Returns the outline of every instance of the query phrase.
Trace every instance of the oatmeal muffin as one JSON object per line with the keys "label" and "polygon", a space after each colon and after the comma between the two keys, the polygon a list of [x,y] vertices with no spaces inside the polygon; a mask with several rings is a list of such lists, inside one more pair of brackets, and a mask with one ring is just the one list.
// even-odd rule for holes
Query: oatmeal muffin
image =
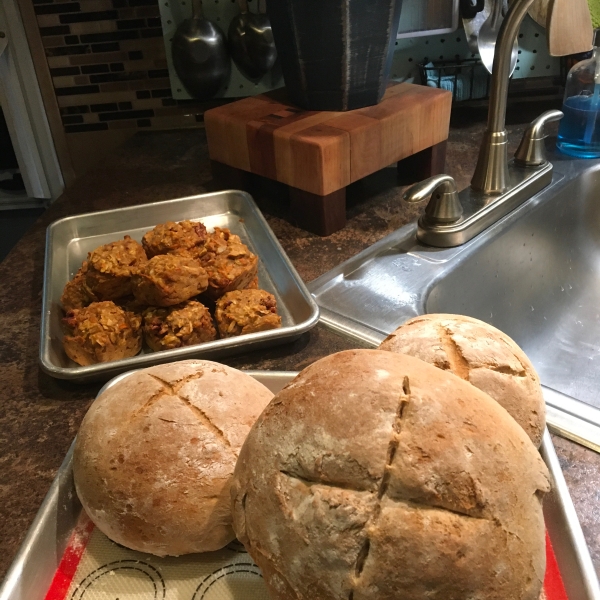
{"label": "oatmeal muffin", "polygon": [[138,302],[145,305],[162,307],[171,306],[184,302],[201,293],[207,289],[208,281],[207,271],[195,260],[187,256],[166,254],[153,257],[133,276],[133,294]]}
{"label": "oatmeal muffin", "polygon": [[115,304],[124,310],[135,313],[141,316],[148,307],[148,305],[137,300],[133,294],[128,296],[122,297],[114,301]]}
{"label": "oatmeal muffin", "polygon": [[275,297],[264,290],[252,289],[229,291],[216,302],[215,316],[220,336],[224,338],[273,329],[281,327],[281,318],[277,313],[277,305]]}
{"label": "oatmeal muffin", "polygon": [[193,254],[197,254],[199,249],[203,248],[207,238],[207,233],[206,228],[202,223],[185,220],[177,223],[170,221],[166,223],[158,225],[152,230],[143,235],[142,244],[149,258],[161,254],[189,252]]}
{"label": "oatmeal muffin", "polygon": [[132,294],[132,275],[147,262],[147,257],[143,247],[129,236],[125,236],[124,239],[100,247],[88,254],[88,265],[85,282],[90,291],[100,300],[114,300]]}
{"label": "oatmeal muffin", "polygon": [[142,343],[141,318],[133,313],[125,311],[111,301],[93,302],[85,308],[71,310],[63,320],[68,332],[63,339],[63,346],[68,357],[80,365],[84,366],[112,361],[134,356],[140,351]]}
{"label": "oatmeal muffin", "polygon": [[88,268],[88,264],[86,260],[75,275],[73,279],[67,283],[64,289],[60,300],[61,304],[66,312],[75,309],[83,308],[98,300],[94,293],[86,286],[86,276]]}
{"label": "oatmeal muffin", "polygon": [[252,253],[237,235],[233,234],[227,229],[215,228],[214,233],[210,234],[205,247],[207,252],[200,260],[207,271],[209,280],[206,295],[211,300],[216,300],[229,291],[240,290],[250,286],[257,275],[258,267],[258,257]]}
{"label": "oatmeal muffin", "polygon": [[218,337],[208,308],[199,302],[191,300],[185,303],[166,308],[150,307],[143,313],[143,328],[144,338],[148,346],[155,351],[164,350],[193,345],[214,340]]}

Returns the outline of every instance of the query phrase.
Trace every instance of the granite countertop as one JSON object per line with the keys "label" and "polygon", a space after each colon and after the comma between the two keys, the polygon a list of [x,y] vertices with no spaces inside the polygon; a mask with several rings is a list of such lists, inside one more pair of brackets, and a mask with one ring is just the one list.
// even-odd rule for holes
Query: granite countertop
{"label": "granite countertop", "polygon": [[[27,233],[0,266],[0,357],[3,392],[0,402],[0,548],[0,581],[8,569],[55,475],[100,384],[79,385],[53,379],[39,371],[38,356],[45,236],[45,228],[54,220],[70,215],[186,196],[213,190],[204,130],[179,130],[138,134],[111,156],[74,184]],[[298,229],[287,223],[287,197],[283,186],[265,181],[256,192],[256,200],[302,278],[307,283],[419,215],[419,208],[408,208],[400,201],[403,188],[398,185],[395,169],[388,168],[351,186],[348,191],[348,225],[341,231],[324,239]],[[597,570],[600,574],[600,455],[556,436],[554,442]],[[276,370],[297,370],[330,353],[360,346],[319,325],[293,344],[223,360],[233,367]],[[460,188],[467,186],[474,167],[480,138],[485,122],[484,109],[454,110],[448,149],[447,172],[455,177]],[[509,111],[509,129],[512,145],[516,145],[524,124],[546,109],[557,106],[519,105]]]}

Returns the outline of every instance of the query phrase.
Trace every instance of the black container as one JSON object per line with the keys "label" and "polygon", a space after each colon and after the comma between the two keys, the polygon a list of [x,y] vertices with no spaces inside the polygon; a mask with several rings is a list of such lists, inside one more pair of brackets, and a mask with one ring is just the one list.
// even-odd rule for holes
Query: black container
{"label": "black container", "polygon": [[349,110],[377,104],[384,94],[389,77],[399,22],[402,0],[267,0],[267,9],[290,100],[301,107],[310,110]]}

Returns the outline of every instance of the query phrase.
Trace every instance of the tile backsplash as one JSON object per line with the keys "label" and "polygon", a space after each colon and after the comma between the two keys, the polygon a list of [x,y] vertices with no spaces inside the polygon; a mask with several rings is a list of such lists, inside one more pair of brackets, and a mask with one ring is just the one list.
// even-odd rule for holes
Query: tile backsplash
{"label": "tile backsplash", "polygon": [[215,104],[190,100],[176,100],[172,97],[159,13],[158,0],[32,0],[66,134],[145,128],[169,128],[195,126],[203,120],[203,111]]}

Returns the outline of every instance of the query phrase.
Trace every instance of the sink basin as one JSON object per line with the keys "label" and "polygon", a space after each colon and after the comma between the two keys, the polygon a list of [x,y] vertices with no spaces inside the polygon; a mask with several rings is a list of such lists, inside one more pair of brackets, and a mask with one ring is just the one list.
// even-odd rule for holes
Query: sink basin
{"label": "sink basin", "polygon": [[423,246],[417,241],[415,223],[405,226],[313,282],[309,287],[321,308],[322,322],[341,332],[376,345],[389,333],[409,318],[425,313],[451,313],[468,315],[486,321],[510,335],[526,352],[540,375],[548,407],[548,423],[564,435],[600,451],[600,161],[571,160],[555,153],[551,158],[555,168],[551,185],[465,245],[450,249],[440,249]]}
{"label": "sink basin", "polygon": [[511,336],[524,350],[534,364],[544,384],[600,409],[600,169],[596,167],[585,170],[579,177],[555,190],[545,202],[541,203],[477,252],[472,254],[435,285],[427,297],[426,312],[432,313],[443,312],[465,314],[488,322]]}

